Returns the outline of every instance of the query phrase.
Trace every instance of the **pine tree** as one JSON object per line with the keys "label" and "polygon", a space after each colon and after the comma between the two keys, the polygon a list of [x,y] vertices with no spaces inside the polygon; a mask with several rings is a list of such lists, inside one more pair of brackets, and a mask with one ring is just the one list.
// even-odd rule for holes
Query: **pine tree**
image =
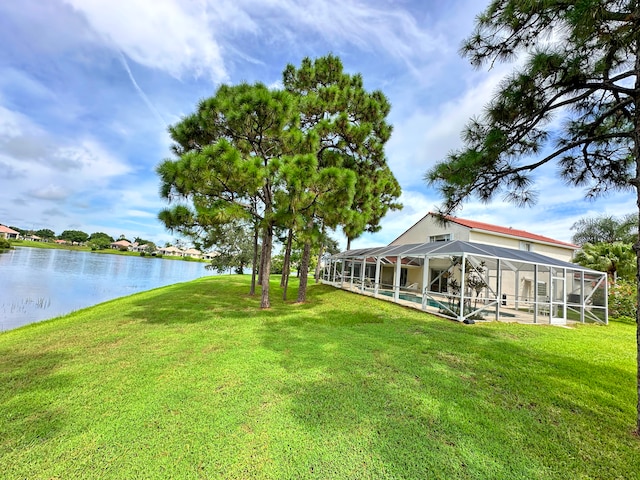
{"label": "pine tree", "polygon": [[390,103],[381,91],[366,92],[361,75],[344,73],[343,64],[337,56],[330,55],[313,60],[304,58],[299,68],[289,64],[282,75],[285,89],[297,97],[301,130],[318,139],[315,154],[319,171],[338,168],[351,170],[355,177],[355,189],[353,198],[345,210],[339,200],[326,195],[323,205],[319,202],[312,211],[307,211],[307,221],[303,229],[308,234],[302,264],[298,301],[305,301],[309,257],[313,241],[319,242],[325,229],[341,226],[347,237],[348,244],[365,231],[377,231],[381,220],[389,209],[399,209],[403,206],[396,201],[402,191],[386,162],[384,146],[391,134],[391,127],[385,120],[390,110]]}
{"label": "pine tree", "polygon": [[212,227],[240,219],[252,219],[259,223],[262,241],[260,274],[262,290],[261,308],[270,308],[269,287],[270,262],[273,240],[273,231],[278,213],[277,192],[284,187],[281,176],[282,157],[288,152],[292,138],[296,137],[294,103],[288,92],[272,90],[259,83],[253,85],[221,86],[214,96],[201,102],[196,112],[170,128],[174,154],[179,158],[166,160],[158,166],[157,171],[161,178],[161,195],[168,200],[182,202],[187,199],[192,205],[188,207],[181,203],[160,213],[159,217],[167,227],[193,235]]}
{"label": "pine tree", "polygon": [[[462,47],[462,52],[475,67],[524,55],[527,63],[503,81],[481,117],[471,120],[463,134],[464,148],[451,154],[427,173],[426,179],[438,187],[444,198],[441,214],[451,213],[472,195],[485,202],[500,195],[520,205],[532,204],[536,199],[531,173],[537,168],[555,161],[559,174],[568,184],[585,189],[586,196],[594,198],[611,191],[635,189],[640,204],[640,119],[638,112],[640,100],[640,3],[636,0],[535,0],[494,0],[477,19],[475,30]],[[638,366],[637,428],[640,433],[640,327],[637,334]],[[640,264],[640,243],[636,234],[635,242],[636,264]],[[640,300],[640,285],[636,294]]]}

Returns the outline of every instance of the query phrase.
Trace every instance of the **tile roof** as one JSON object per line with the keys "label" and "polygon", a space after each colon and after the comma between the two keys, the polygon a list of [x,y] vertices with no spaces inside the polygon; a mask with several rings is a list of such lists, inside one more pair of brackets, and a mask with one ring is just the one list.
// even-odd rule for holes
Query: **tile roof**
{"label": "tile roof", "polygon": [[6,226],[2,225],[0,225],[0,233],[17,234],[19,234],[20,233]]}
{"label": "tile roof", "polygon": [[522,230],[498,226],[482,222],[474,221],[451,216],[447,216],[446,219],[451,222],[476,230],[480,230],[507,235],[531,240],[559,245],[576,249],[580,248],[578,246],[570,243],[557,240],[540,235],[535,234]]}
{"label": "tile roof", "polygon": [[123,246],[127,246],[126,247],[133,245],[127,240],[126,240],[122,239],[124,240],[119,240],[111,243],[111,245]]}

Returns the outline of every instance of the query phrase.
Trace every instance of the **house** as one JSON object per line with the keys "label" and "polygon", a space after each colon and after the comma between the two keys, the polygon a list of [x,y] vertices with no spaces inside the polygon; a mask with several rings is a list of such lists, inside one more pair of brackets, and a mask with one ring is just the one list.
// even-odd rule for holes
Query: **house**
{"label": "house", "polygon": [[9,240],[14,239],[12,240],[17,240],[19,236],[19,232],[16,231],[6,226],[2,225],[0,225],[0,238],[3,238]]}
{"label": "house", "polygon": [[28,241],[31,241],[38,242],[42,241],[42,238],[34,234],[30,234],[24,237],[24,239]]}
{"label": "house", "polygon": [[566,324],[568,320],[607,323],[607,285],[605,273],[584,268],[570,262],[578,246],[521,230],[452,217],[443,226],[434,214],[429,213],[387,246],[347,251],[331,256],[324,268],[322,276],[324,282],[335,286],[378,298],[383,298],[461,321],[489,318],[537,323]]}
{"label": "house", "polygon": [[202,254],[202,258],[206,260],[211,260],[215,257],[221,254],[220,253],[215,251],[213,251],[211,252],[206,252]]}
{"label": "house", "polygon": [[456,240],[534,252],[560,260],[570,262],[579,246],[522,230],[449,216],[445,217],[448,222],[443,225],[434,213],[429,213],[389,244],[391,245],[403,245],[407,244]]}
{"label": "house", "polygon": [[140,244],[137,242],[135,242],[129,246],[128,250],[135,252],[143,252],[148,253],[150,248],[150,244]]}
{"label": "house", "polygon": [[183,257],[189,257],[198,259],[202,258],[202,253],[198,250],[194,248],[189,248],[183,252]]}
{"label": "house", "polygon": [[123,239],[111,243],[110,246],[111,249],[124,250],[129,250],[132,244],[127,240]]}
{"label": "house", "polygon": [[158,250],[162,255],[173,256],[178,256],[182,257],[184,252],[180,249],[174,246],[168,246],[170,247],[165,247],[161,248]]}

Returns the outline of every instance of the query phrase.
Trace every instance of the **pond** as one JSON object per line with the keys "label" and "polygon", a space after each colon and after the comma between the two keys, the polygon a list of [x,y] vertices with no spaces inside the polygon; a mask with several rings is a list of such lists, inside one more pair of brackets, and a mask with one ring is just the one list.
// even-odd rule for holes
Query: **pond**
{"label": "pond", "polygon": [[160,259],[152,257],[140,257],[93,253],[92,252],[26,247],[18,247],[0,254],[0,330],[7,330],[38,321],[62,315],[115,298],[159,287],[186,281],[214,274],[205,268],[206,263]]}

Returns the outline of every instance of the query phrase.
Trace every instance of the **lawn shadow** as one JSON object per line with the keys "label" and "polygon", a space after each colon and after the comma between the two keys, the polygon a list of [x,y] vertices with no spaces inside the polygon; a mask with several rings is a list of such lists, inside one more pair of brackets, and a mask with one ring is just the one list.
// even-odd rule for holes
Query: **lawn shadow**
{"label": "lawn shadow", "polygon": [[55,436],[65,423],[67,413],[61,408],[51,408],[52,403],[51,398],[63,396],[67,394],[74,380],[67,374],[58,373],[57,369],[69,359],[69,355],[57,351],[28,354],[22,352],[17,348],[0,350],[0,433],[0,458],[36,442],[43,442]]}
{"label": "lawn shadow", "polygon": [[133,307],[127,317],[136,321],[144,321],[150,324],[189,324],[205,322],[223,318],[229,320],[275,320],[290,316],[297,316],[298,312],[312,309],[319,299],[331,293],[332,288],[321,285],[310,285],[309,291],[314,290],[314,302],[296,303],[297,293],[297,285],[289,286],[287,302],[282,300],[283,289],[279,286],[279,277],[273,276],[270,283],[271,309],[260,309],[261,295],[261,287],[257,284],[255,296],[249,295],[249,287],[246,276],[234,275],[219,275],[213,279],[205,278],[145,292],[131,298]]}
{"label": "lawn shadow", "polygon": [[[281,367],[291,374],[279,393],[291,400],[291,418],[321,445],[331,445],[333,438],[352,437],[354,452],[362,451],[362,463],[378,461],[392,477],[417,478],[544,478],[559,465],[568,465],[581,475],[592,476],[601,472],[614,472],[621,467],[608,453],[609,449],[624,446],[640,454],[640,449],[629,433],[634,417],[622,414],[614,393],[623,386],[633,392],[633,372],[612,366],[606,372],[594,362],[577,360],[570,354],[549,353],[541,357],[539,350],[506,335],[500,330],[463,325],[429,317],[397,323],[392,315],[394,306],[379,315],[384,321],[344,322],[344,311],[325,311],[323,319],[305,318],[265,326],[263,345],[280,355]],[[308,458],[308,467],[322,475],[322,467],[330,468],[330,458]],[[591,441],[576,442],[574,437],[599,435]],[[615,432],[599,430],[599,425],[612,425],[612,415]],[[640,464],[624,466],[630,473],[638,470]],[[572,335],[578,332],[557,329],[558,335]],[[373,459],[366,449],[376,452]]]}

